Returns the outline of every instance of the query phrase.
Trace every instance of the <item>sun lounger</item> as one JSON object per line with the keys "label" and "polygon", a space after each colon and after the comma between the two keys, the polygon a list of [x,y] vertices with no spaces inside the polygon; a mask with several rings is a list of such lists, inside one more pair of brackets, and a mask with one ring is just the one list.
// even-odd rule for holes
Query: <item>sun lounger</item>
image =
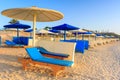
{"label": "sun lounger", "polygon": [[43,66],[41,65],[49,67],[52,69],[53,73],[51,73],[55,76],[57,76],[58,72],[65,69],[65,67],[70,67],[71,65],[72,67],[73,61],[63,60],[52,58],[45,57],[41,55],[41,53],[37,50],[39,49],[33,47],[31,48],[26,48],[26,50],[27,52],[30,57],[30,58],[25,59],[23,58],[24,59],[19,59],[19,61],[21,61],[23,65],[24,70],[25,69],[27,69],[31,66],[29,65],[30,63],[34,65],[37,64]]}
{"label": "sun lounger", "polygon": [[39,52],[48,57],[51,57],[61,59],[68,58],[69,56],[69,54],[65,54],[59,53],[51,52],[42,47],[41,47],[36,48],[40,51]]}
{"label": "sun lounger", "polygon": [[9,40],[6,40],[5,43],[7,45],[10,47],[22,47],[23,45],[16,44],[16,43]]}
{"label": "sun lounger", "polygon": [[17,44],[11,41],[7,40],[6,39],[5,44],[8,45],[13,46]]}

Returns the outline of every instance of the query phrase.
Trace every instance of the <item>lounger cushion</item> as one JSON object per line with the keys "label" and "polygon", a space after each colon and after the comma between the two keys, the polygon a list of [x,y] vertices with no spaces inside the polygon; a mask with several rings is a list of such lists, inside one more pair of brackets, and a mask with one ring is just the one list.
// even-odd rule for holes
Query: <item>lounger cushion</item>
{"label": "lounger cushion", "polygon": [[45,58],[36,59],[36,61],[38,61],[48,63],[59,65],[64,66],[71,66],[73,63],[73,61],[63,60],[53,58],[43,57]]}
{"label": "lounger cushion", "polygon": [[38,49],[40,53],[45,54],[56,56],[64,57],[68,57],[69,55],[70,54],[65,54],[52,52],[48,51],[44,48],[43,47],[39,47]]}
{"label": "lounger cushion", "polygon": [[39,59],[43,57],[37,50],[37,48],[26,48],[26,52],[27,51],[29,56],[34,60],[35,60]]}
{"label": "lounger cushion", "polygon": [[9,46],[21,46],[23,45],[19,45],[11,41],[7,40],[6,40],[5,44]]}
{"label": "lounger cushion", "polygon": [[51,58],[45,57],[41,55],[41,53],[36,49],[38,48],[33,47],[31,48],[26,48],[26,50],[28,53],[28,54],[32,60],[34,60],[40,62],[48,63],[53,64],[64,66],[70,66],[74,63],[72,62],[74,61],[62,60]]}
{"label": "lounger cushion", "polygon": [[7,40],[6,41],[5,43],[8,45],[15,45],[17,44],[11,41]]}

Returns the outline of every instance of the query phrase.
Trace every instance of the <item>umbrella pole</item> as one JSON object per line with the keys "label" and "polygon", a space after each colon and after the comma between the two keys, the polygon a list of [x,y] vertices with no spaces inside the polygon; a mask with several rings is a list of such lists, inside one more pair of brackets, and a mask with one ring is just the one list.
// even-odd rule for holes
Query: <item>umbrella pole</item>
{"label": "umbrella pole", "polygon": [[96,34],[95,36],[95,41],[96,39]]}
{"label": "umbrella pole", "polygon": [[78,32],[76,32],[76,40],[78,40]]}
{"label": "umbrella pole", "polygon": [[82,40],[84,40],[84,34],[82,34]]}
{"label": "umbrella pole", "polygon": [[36,22],[36,14],[34,14],[33,17],[33,47],[35,47],[35,34]]}
{"label": "umbrella pole", "polygon": [[30,38],[32,38],[32,33],[30,31]]}
{"label": "umbrella pole", "polygon": [[19,37],[19,29],[17,27],[17,37]]}
{"label": "umbrella pole", "polygon": [[64,40],[66,40],[66,30],[64,30]]}
{"label": "umbrella pole", "polygon": [[77,31],[75,34],[75,40],[77,40]]}
{"label": "umbrella pole", "polygon": [[20,42],[19,37],[19,29],[17,27],[17,37],[18,41],[17,39],[18,43]]}

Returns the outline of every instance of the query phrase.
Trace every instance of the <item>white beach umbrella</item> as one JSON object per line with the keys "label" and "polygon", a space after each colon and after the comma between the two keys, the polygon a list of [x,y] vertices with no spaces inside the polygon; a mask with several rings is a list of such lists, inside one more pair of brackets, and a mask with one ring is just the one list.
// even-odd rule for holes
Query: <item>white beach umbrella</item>
{"label": "white beach umbrella", "polygon": [[77,32],[75,33],[80,32],[88,32],[82,29],[77,29],[79,30],[73,30],[70,32]]}
{"label": "white beach umbrella", "polygon": [[27,8],[15,8],[9,9],[2,11],[2,15],[4,15],[8,17],[20,20],[33,21],[33,46],[35,46],[35,35],[36,21],[41,22],[47,22],[59,20],[63,18],[63,14],[57,11],[53,10],[46,9],[40,8],[38,8],[34,6],[33,7]]}
{"label": "white beach umbrella", "polygon": [[47,30],[41,29],[35,32],[38,34],[40,33],[45,34],[54,34],[54,33]]}
{"label": "white beach umbrella", "polygon": [[88,31],[81,29],[77,29],[79,30],[72,30],[71,32],[76,34],[76,38],[75,36],[76,40],[77,38],[78,33],[83,33]]}
{"label": "white beach umbrella", "polygon": [[97,35],[93,33],[90,35],[95,36]]}

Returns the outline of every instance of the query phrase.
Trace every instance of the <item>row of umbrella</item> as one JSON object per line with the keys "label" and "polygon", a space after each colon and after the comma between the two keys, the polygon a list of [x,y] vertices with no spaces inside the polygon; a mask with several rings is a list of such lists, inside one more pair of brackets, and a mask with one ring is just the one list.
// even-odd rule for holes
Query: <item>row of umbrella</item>
{"label": "row of umbrella", "polygon": [[[36,26],[36,21],[41,22],[47,22],[59,20],[63,18],[64,17],[62,13],[54,10],[52,10],[40,8],[33,6],[34,7],[26,8],[17,8],[9,9],[2,11],[2,15],[6,15],[5,16],[19,20],[33,21],[33,46],[35,46],[35,34],[36,30],[35,32]],[[57,25],[59,26],[52,27],[52,29],[55,33],[55,30],[63,30],[64,32],[64,40],[66,40],[66,31],[73,30],[77,30],[80,28],[67,24],[63,24],[61,25]],[[17,28],[17,35],[19,38],[19,29],[27,29],[31,27],[29,25],[25,25],[18,23],[16,23],[14,24],[5,25],[4,27],[9,28]],[[76,34],[81,34],[78,32],[76,32]],[[29,30],[28,31],[29,33]]]}
{"label": "row of umbrella", "polygon": [[[59,25],[51,28],[53,29],[48,31],[43,29],[42,30],[38,30],[40,31],[36,33],[45,33],[52,34],[57,33],[61,33],[60,29],[61,30],[65,31],[64,32],[64,41],[66,38],[66,31],[73,30],[72,33],[76,35],[79,34],[91,34],[89,33],[84,30],[78,28],[70,25],[68,24],[61,24],[63,25]],[[30,28],[30,26],[25,24],[22,24],[18,22],[15,22],[17,23],[6,25],[3,26],[6,28],[16,28],[17,30],[17,37],[19,37],[19,29],[24,29],[28,29],[24,31],[26,32],[32,32],[33,30],[34,29],[30,29],[27,28]],[[30,36],[32,36],[31,34]],[[76,30],[77,29],[79,30]]]}

